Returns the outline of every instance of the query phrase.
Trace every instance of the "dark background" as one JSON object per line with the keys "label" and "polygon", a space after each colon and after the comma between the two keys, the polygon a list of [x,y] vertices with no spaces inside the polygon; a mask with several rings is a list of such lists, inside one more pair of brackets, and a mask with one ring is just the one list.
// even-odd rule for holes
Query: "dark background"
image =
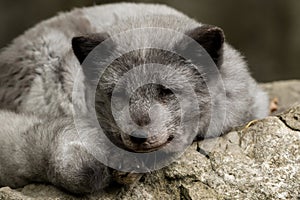
{"label": "dark background", "polygon": [[[228,42],[243,53],[246,57],[249,63],[251,72],[256,79],[262,82],[287,79],[300,79],[300,68],[298,64],[298,59],[300,56],[300,0],[203,0],[141,0],[134,2],[164,3],[171,6],[204,23],[213,24],[221,27],[225,32]],[[61,11],[66,11],[76,7],[88,6],[93,5],[93,0],[0,0],[0,22],[2,26],[0,30],[0,48],[9,44],[12,39],[42,20],[50,17]],[[115,1],[95,0],[97,4],[110,3]]]}

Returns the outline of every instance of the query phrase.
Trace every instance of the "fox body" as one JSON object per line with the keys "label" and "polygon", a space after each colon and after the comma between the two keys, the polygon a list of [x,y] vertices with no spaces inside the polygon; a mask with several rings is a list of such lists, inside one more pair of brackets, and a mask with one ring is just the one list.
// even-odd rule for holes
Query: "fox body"
{"label": "fox body", "polygon": [[[250,75],[245,62],[240,54],[226,43],[223,31],[218,27],[202,24],[169,7],[163,5],[120,3],[72,10],[40,23],[17,38],[7,47],[2,50],[0,56],[0,117],[2,125],[0,132],[0,186],[20,187],[34,181],[48,182],[76,193],[85,193],[100,190],[109,184],[115,173],[91,155],[82,144],[73,121],[74,107],[78,107],[83,116],[90,113],[91,109],[95,108],[98,121],[104,132],[115,145],[133,152],[151,152],[163,147],[169,152],[175,151],[183,143],[188,143],[191,133],[181,130],[180,121],[182,112],[179,100],[175,94],[177,89],[183,90],[186,84],[190,85],[197,101],[199,112],[193,118],[198,124],[196,132],[193,136],[198,138],[215,137],[227,132],[231,128],[256,118],[266,117],[268,110],[268,98]],[[100,78],[95,93],[94,106],[90,106],[88,90],[93,81],[89,73],[90,67],[85,67],[85,61],[98,45],[102,44],[111,37],[127,31],[159,27],[156,32],[149,34],[141,32],[133,37],[121,37],[117,42],[112,40],[112,45],[104,46],[106,58],[121,52],[119,44],[130,47],[158,45],[183,52],[191,47],[188,43],[182,43],[182,36],[167,37],[163,30],[171,30],[184,34],[203,47],[220,75],[225,96],[221,96],[218,88],[208,88],[209,83],[214,83],[213,77],[205,77],[205,67],[181,56],[163,49],[145,48],[135,49],[119,56],[111,62]],[[128,93],[113,90],[120,79],[128,72],[136,69],[137,73],[129,76],[125,85],[142,83],[148,76],[146,71],[150,69],[151,73],[157,72],[162,80],[166,80],[170,87],[152,83],[142,85]],[[129,98],[128,107],[130,116],[124,115],[114,116],[111,105],[114,93],[117,99],[114,104],[122,103],[122,98]],[[212,122],[210,111],[213,107],[220,115],[227,114],[224,119],[216,117]],[[98,132],[89,122],[83,122],[85,128],[92,132]],[[93,140],[86,138],[85,142],[91,149],[95,145]],[[73,98],[74,84],[77,80],[76,92],[83,95]],[[120,128],[116,122],[124,124],[128,128],[127,132]],[[192,52],[192,57],[197,58],[199,52]],[[154,63],[160,63],[162,67],[157,67]],[[188,91],[184,96],[189,97]],[[102,153],[106,151],[104,147]]]}

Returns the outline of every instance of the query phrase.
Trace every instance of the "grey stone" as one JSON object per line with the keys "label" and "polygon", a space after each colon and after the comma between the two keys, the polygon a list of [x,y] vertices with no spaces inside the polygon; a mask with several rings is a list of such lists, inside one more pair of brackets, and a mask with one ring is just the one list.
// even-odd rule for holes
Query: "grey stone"
{"label": "grey stone", "polygon": [[274,114],[277,114],[283,112],[289,108],[295,106],[295,105],[300,103],[300,81],[298,80],[291,80],[287,81],[280,81],[268,83],[261,84],[264,90],[268,92],[270,99],[278,98],[278,102],[279,108],[277,112]]}

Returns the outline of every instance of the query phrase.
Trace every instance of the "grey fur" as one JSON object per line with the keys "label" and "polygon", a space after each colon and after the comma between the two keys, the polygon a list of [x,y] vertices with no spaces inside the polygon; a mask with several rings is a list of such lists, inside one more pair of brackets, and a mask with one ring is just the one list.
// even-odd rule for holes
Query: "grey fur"
{"label": "grey fur", "polygon": [[[14,40],[7,48],[3,49],[0,55],[0,108],[8,111],[0,111],[0,117],[3,128],[0,132],[0,186],[20,187],[34,181],[49,182],[75,193],[81,193],[97,191],[108,185],[111,180],[111,170],[102,164],[86,151],[83,143],[93,147],[93,140],[87,138],[82,142],[79,138],[72,119],[73,105],[81,107],[83,113],[89,113],[89,108],[85,91],[89,88],[85,79],[85,69],[81,67],[72,49],[71,42],[73,37],[96,33],[104,33],[111,36],[130,29],[146,27],[160,27],[172,29],[182,33],[188,33],[192,30],[204,26],[173,9],[162,5],[121,3],[78,9],[52,18],[39,24]],[[268,99],[266,95],[257,85],[249,74],[246,64],[241,55],[225,42],[222,48],[222,59],[218,65],[224,84],[227,96],[226,100],[219,98],[217,89],[212,92],[212,103],[200,74],[195,73],[191,64],[184,64],[181,59],[167,54],[161,51],[147,50],[138,50],[122,57],[114,62],[102,78],[97,91],[96,108],[99,121],[104,128],[106,134],[119,146],[135,151],[148,151],[156,145],[149,145],[142,149],[131,141],[128,135],[122,132],[115,124],[110,113],[110,97],[113,85],[122,74],[139,64],[145,64],[147,60],[162,62],[166,65],[174,68],[174,74],[181,74],[189,80],[197,92],[201,110],[200,118],[199,137],[214,137],[224,133],[232,127],[239,125],[253,119],[265,117],[268,112]],[[149,137],[150,143],[159,144],[166,141],[170,138],[178,144],[184,142],[189,133],[185,133],[178,129],[179,108],[173,95],[169,95],[168,104],[156,109],[152,117],[147,115],[154,99],[163,100],[158,97],[161,91],[169,92],[154,85],[146,85],[133,94],[131,105],[132,120],[142,127],[146,124],[162,133],[158,136]],[[225,123],[223,127],[215,119],[213,128],[205,135],[209,118],[206,114],[209,110],[211,103],[217,105],[225,105],[227,110]],[[135,45],[141,43],[155,44],[154,37],[164,37],[163,33],[158,33],[152,37],[145,35],[130,41],[129,45]],[[84,97],[72,100],[73,82],[76,78],[82,83],[78,89]],[[174,48],[181,39],[175,37],[163,44],[156,44]],[[98,132],[93,126],[87,123],[83,127],[92,132]],[[185,80],[174,80],[174,87],[180,87]],[[157,122],[150,123],[153,118],[161,119],[164,124],[160,127]],[[177,146],[168,148],[169,151],[175,151]],[[126,125],[129,119],[120,119]],[[170,79],[171,75],[166,74],[166,79]],[[131,38],[123,38],[125,43]],[[115,47],[113,51],[117,52],[119,47]],[[107,153],[104,146],[102,154]],[[163,68],[160,73],[165,74]],[[138,81],[139,77],[132,79]],[[220,106],[220,112],[224,111]]]}

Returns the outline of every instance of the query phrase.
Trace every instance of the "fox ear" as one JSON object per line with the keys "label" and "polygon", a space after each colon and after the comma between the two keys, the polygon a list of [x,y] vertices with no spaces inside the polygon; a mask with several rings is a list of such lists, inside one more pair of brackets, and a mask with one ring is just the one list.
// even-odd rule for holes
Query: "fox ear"
{"label": "fox ear", "polygon": [[218,67],[221,63],[222,61],[223,49],[223,45],[225,40],[225,36],[223,30],[220,28],[215,26],[209,25],[203,25],[201,26],[196,28],[192,30],[185,34],[193,39],[204,48],[213,60]]}
{"label": "fox ear", "polygon": [[85,59],[92,50],[104,41],[109,38],[109,35],[106,33],[98,33],[96,34],[91,34],[83,36],[75,37],[72,40],[72,48],[75,55],[81,64],[82,64]]}

